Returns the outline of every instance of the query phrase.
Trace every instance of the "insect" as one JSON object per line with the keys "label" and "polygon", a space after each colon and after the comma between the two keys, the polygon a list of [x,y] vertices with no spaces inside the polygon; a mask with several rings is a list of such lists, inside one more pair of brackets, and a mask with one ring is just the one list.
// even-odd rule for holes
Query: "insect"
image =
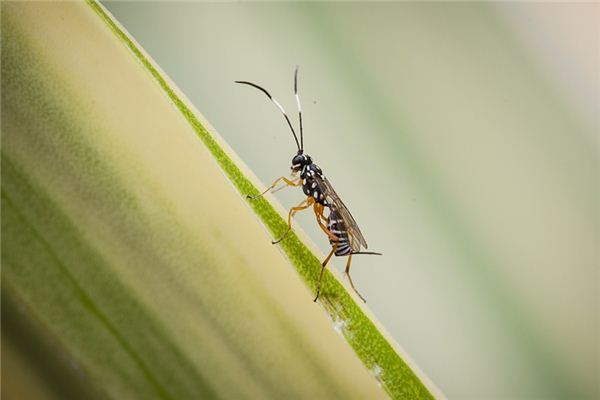
{"label": "insect", "polygon": [[[291,208],[288,214],[288,228],[279,239],[272,241],[273,244],[280,243],[291,230],[293,216],[298,212],[312,207],[318,224],[328,237],[332,249],[328,255],[322,263],[315,300],[316,302],[320,294],[322,278],[326,266],[333,255],[340,256],[347,256],[345,273],[355,293],[365,302],[364,298],[355,287],[350,275],[351,256],[359,254],[380,255],[382,253],[360,251],[363,247],[367,250],[367,244],[356,222],[347,208],[324,175],[320,167],[314,163],[309,155],[304,153],[302,115],[300,101],[297,89],[298,75],[298,66],[294,73],[294,90],[298,111],[300,141],[286,112],[282,106],[267,90],[256,84],[248,81],[234,81],[237,83],[251,86],[263,92],[273,103],[283,115],[293,135],[297,148],[297,154],[292,158],[291,173],[290,177],[281,176],[259,195],[247,197],[253,200],[258,198],[270,191],[274,192],[290,186],[301,186],[307,198],[296,206]],[[283,180],[284,185],[276,189],[276,186]],[[326,217],[325,213],[326,209],[328,213]]]}

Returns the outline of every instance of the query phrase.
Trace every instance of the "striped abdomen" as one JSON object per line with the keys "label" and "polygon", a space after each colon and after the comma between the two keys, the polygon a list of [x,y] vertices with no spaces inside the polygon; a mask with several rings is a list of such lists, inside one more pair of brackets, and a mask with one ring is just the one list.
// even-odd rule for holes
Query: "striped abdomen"
{"label": "striped abdomen", "polygon": [[335,253],[336,256],[345,256],[351,254],[352,250],[348,233],[345,224],[339,213],[334,209],[332,207],[328,217],[327,227],[329,231],[333,233],[336,237],[337,241],[332,238],[329,239],[330,243],[332,246],[337,242],[337,247]]}

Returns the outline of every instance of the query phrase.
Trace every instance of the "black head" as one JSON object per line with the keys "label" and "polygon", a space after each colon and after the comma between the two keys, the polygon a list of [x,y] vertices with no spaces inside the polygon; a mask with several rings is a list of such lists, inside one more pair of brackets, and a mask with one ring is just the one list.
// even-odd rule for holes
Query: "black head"
{"label": "black head", "polygon": [[295,173],[303,170],[304,166],[312,164],[312,159],[309,155],[305,154],[302,154],[304,153],[300,151],[293,157],[292,162],[291,170]]}

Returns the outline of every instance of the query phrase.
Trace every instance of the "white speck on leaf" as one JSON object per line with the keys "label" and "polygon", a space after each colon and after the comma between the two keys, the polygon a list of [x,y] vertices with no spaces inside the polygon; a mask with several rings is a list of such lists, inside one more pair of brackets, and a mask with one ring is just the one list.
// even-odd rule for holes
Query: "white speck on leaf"
{"label": "white speck on leaf", "polygon": [[383,370],[379,365],[375,364],[370,370],[371,374],[377,379],[379,386],[381,386],[381,377]]}
{"label": "white speck on leaf", "polygon": [[343,335],[344,331],[348,325],[348,321],[343,319],[337,319],[335,320],[334,321],[334,328],[338,334]]}

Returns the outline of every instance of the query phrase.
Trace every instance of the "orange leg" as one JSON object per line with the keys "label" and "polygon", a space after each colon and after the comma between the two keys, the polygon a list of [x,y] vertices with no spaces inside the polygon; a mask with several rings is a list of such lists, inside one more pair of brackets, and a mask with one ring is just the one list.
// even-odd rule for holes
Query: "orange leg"
{"label": "orange leg", "polygon": [[346,274],[348,278],[352,288],[362,301],[366,303],[366,301],[364,297],[358,292],[353,283],[350,274],[350,267],[352,256],[352,254],[351,253],[348,257],[347,266],[346,264],[345,274]]}
{"label": "orange leg", "polygon": [[279,188],[274,191],[274,192],[282,189],[288,186],[297,186],[301,185],[301,180],[300,178],[294,179],[296,180],[291,180],[283,176],[281,176],[281,177],[275,180],[271,186],[258,195],[253,196],[247,195],[246,197],[249,199],[253,200],[258,198],[262,196],[266,193],[271,190],[282,180],[286,183],[286,185]]}
{"label": "orange leg", "polygon": [[317,203],[314,206],[314,210],[317,220],[318,223],[320,227],[328,236],[328,237],[334,241],[337,241],[338,239],[326,226],[325,224],[327,220],[323,214],[324,208],[325,207],[321,204]]}
{"label": "orange leg", "polygon": [[290,209],[288,216],[288,228],[282,236],[278,239],[274,241],[272,241],[272,244],[276,244],[283,240],[287,234],[288,234],[291,229],[291,221],[296,212],[303,210],[310,207],[314,202],[314,198],[310,197],[307,198],[307,199],[302,202],[297,206]]}
{"label": "orange leg", "polygon": [[327,264],[337,249],[338,244],[337,242],[333,245],[332,249],[324,261],[323,261],[321,270],[318,283],[316,296],[313,301],[316,302],[320,294],[322,278],[323,278],[324,271]]}

